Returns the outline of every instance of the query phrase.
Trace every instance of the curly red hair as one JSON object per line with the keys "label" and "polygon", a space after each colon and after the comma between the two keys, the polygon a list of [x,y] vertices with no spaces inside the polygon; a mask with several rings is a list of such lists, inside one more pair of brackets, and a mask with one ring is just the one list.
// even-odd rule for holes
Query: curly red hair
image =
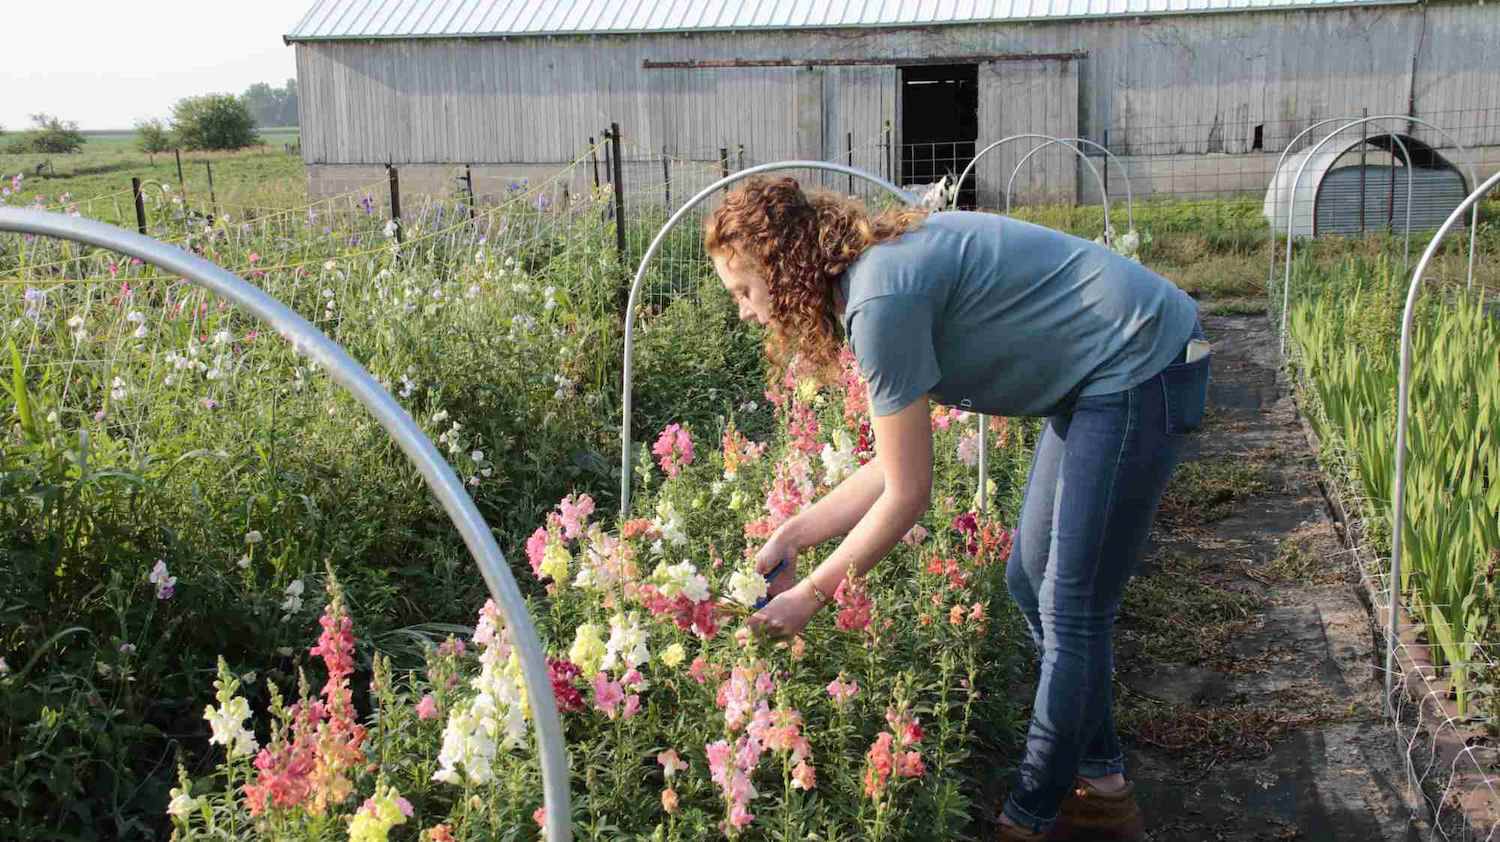
{"label": "curly red hair", "polygon": [[772,177],[754,177],[729,193],[708,219],[704,234],[705,251],[716,256],[731,254],[750,261],[763,272],[771,304],[771,327],[766,349],[773,366],[772,379],[779,380],[794,360],[827,383],[835,379],[843,332],[834,301],[839,278],[869,247],[915,229],[926,217],[926,211],[902,207],[875,214],[857,199],[820,190],[804,192],[795,177]]}

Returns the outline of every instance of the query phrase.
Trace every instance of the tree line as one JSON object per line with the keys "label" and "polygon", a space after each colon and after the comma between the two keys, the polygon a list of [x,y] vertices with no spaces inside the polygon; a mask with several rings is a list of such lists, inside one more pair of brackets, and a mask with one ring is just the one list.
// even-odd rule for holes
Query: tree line
{"label": "tree line", "polygon": [[[209,94],[184,98],[175,103],[167,121],[155,118],[138,121],[135,126],[141,150],[150,154],[178,149],[191,150],[232,150],[260,144],[257,127],[297,126],[298,122],[298,95],[296,79],[288,79],[283,87],[278,88],[265,83],[253,84],[238,96],[227,94]],[[46,113],[31,114],[32,128],[19,134],[0,147],[6,153],[65,154],[80,151],[86,139],[75,123]]]}

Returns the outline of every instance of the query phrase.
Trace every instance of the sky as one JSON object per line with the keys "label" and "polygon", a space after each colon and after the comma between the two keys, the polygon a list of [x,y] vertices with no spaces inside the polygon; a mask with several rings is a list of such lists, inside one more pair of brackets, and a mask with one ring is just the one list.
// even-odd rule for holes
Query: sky
{"label": "sky", "polygon": [[279,86],[295,75],[294,49],[280,39],[313,5],[313,0],[30,0],[2,0],[0,16],[0,124],[8,132],[30,126],[29,114],[41,111],[78,123],[81,130],[127,129],[140,119],[168,116],[172,104],[184,96],[215,92],[238,94],[257,81]]}

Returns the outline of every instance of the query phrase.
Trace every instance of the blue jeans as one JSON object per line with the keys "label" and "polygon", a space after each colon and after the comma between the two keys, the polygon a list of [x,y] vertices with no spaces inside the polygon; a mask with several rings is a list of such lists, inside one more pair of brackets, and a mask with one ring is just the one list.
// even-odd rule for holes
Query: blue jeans
{"label": "blue jeans", "polygon": [[[1174,362],[1142,384],[1115,394],[1081,397],[1061,413],[1048,418],[1035,454],[1007,573],[1007,587],[1022,612],[1041,657],[1040,676],[1023,759],[1004,810],[1011,821],[1036,831],[1048,831],[1077,776],[1096,778],[1124,772],[1124,758],[1112,717],[1113,627],[1127,580],[1137,569],[1159,501],[1179,457],[1184,436],[1202,425],[1210,364],[1208,356],[1189,364],[1181,352]],[[1204,337],[1199,325],[1192,336]]]}

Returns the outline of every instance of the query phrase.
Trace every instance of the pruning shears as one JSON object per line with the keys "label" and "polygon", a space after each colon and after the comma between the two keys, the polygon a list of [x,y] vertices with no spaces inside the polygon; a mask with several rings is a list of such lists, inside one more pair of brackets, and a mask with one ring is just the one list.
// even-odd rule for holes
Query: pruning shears
{"label": "pruning shears", "polygon": [[[784,558],[775,565],[765,576],[766,581],[769,586],[776,578],[786,567],[791,558]],[[752,610],[758,611],[769,603],[770,597],[766,596],[759,599],[754,605]]]}

